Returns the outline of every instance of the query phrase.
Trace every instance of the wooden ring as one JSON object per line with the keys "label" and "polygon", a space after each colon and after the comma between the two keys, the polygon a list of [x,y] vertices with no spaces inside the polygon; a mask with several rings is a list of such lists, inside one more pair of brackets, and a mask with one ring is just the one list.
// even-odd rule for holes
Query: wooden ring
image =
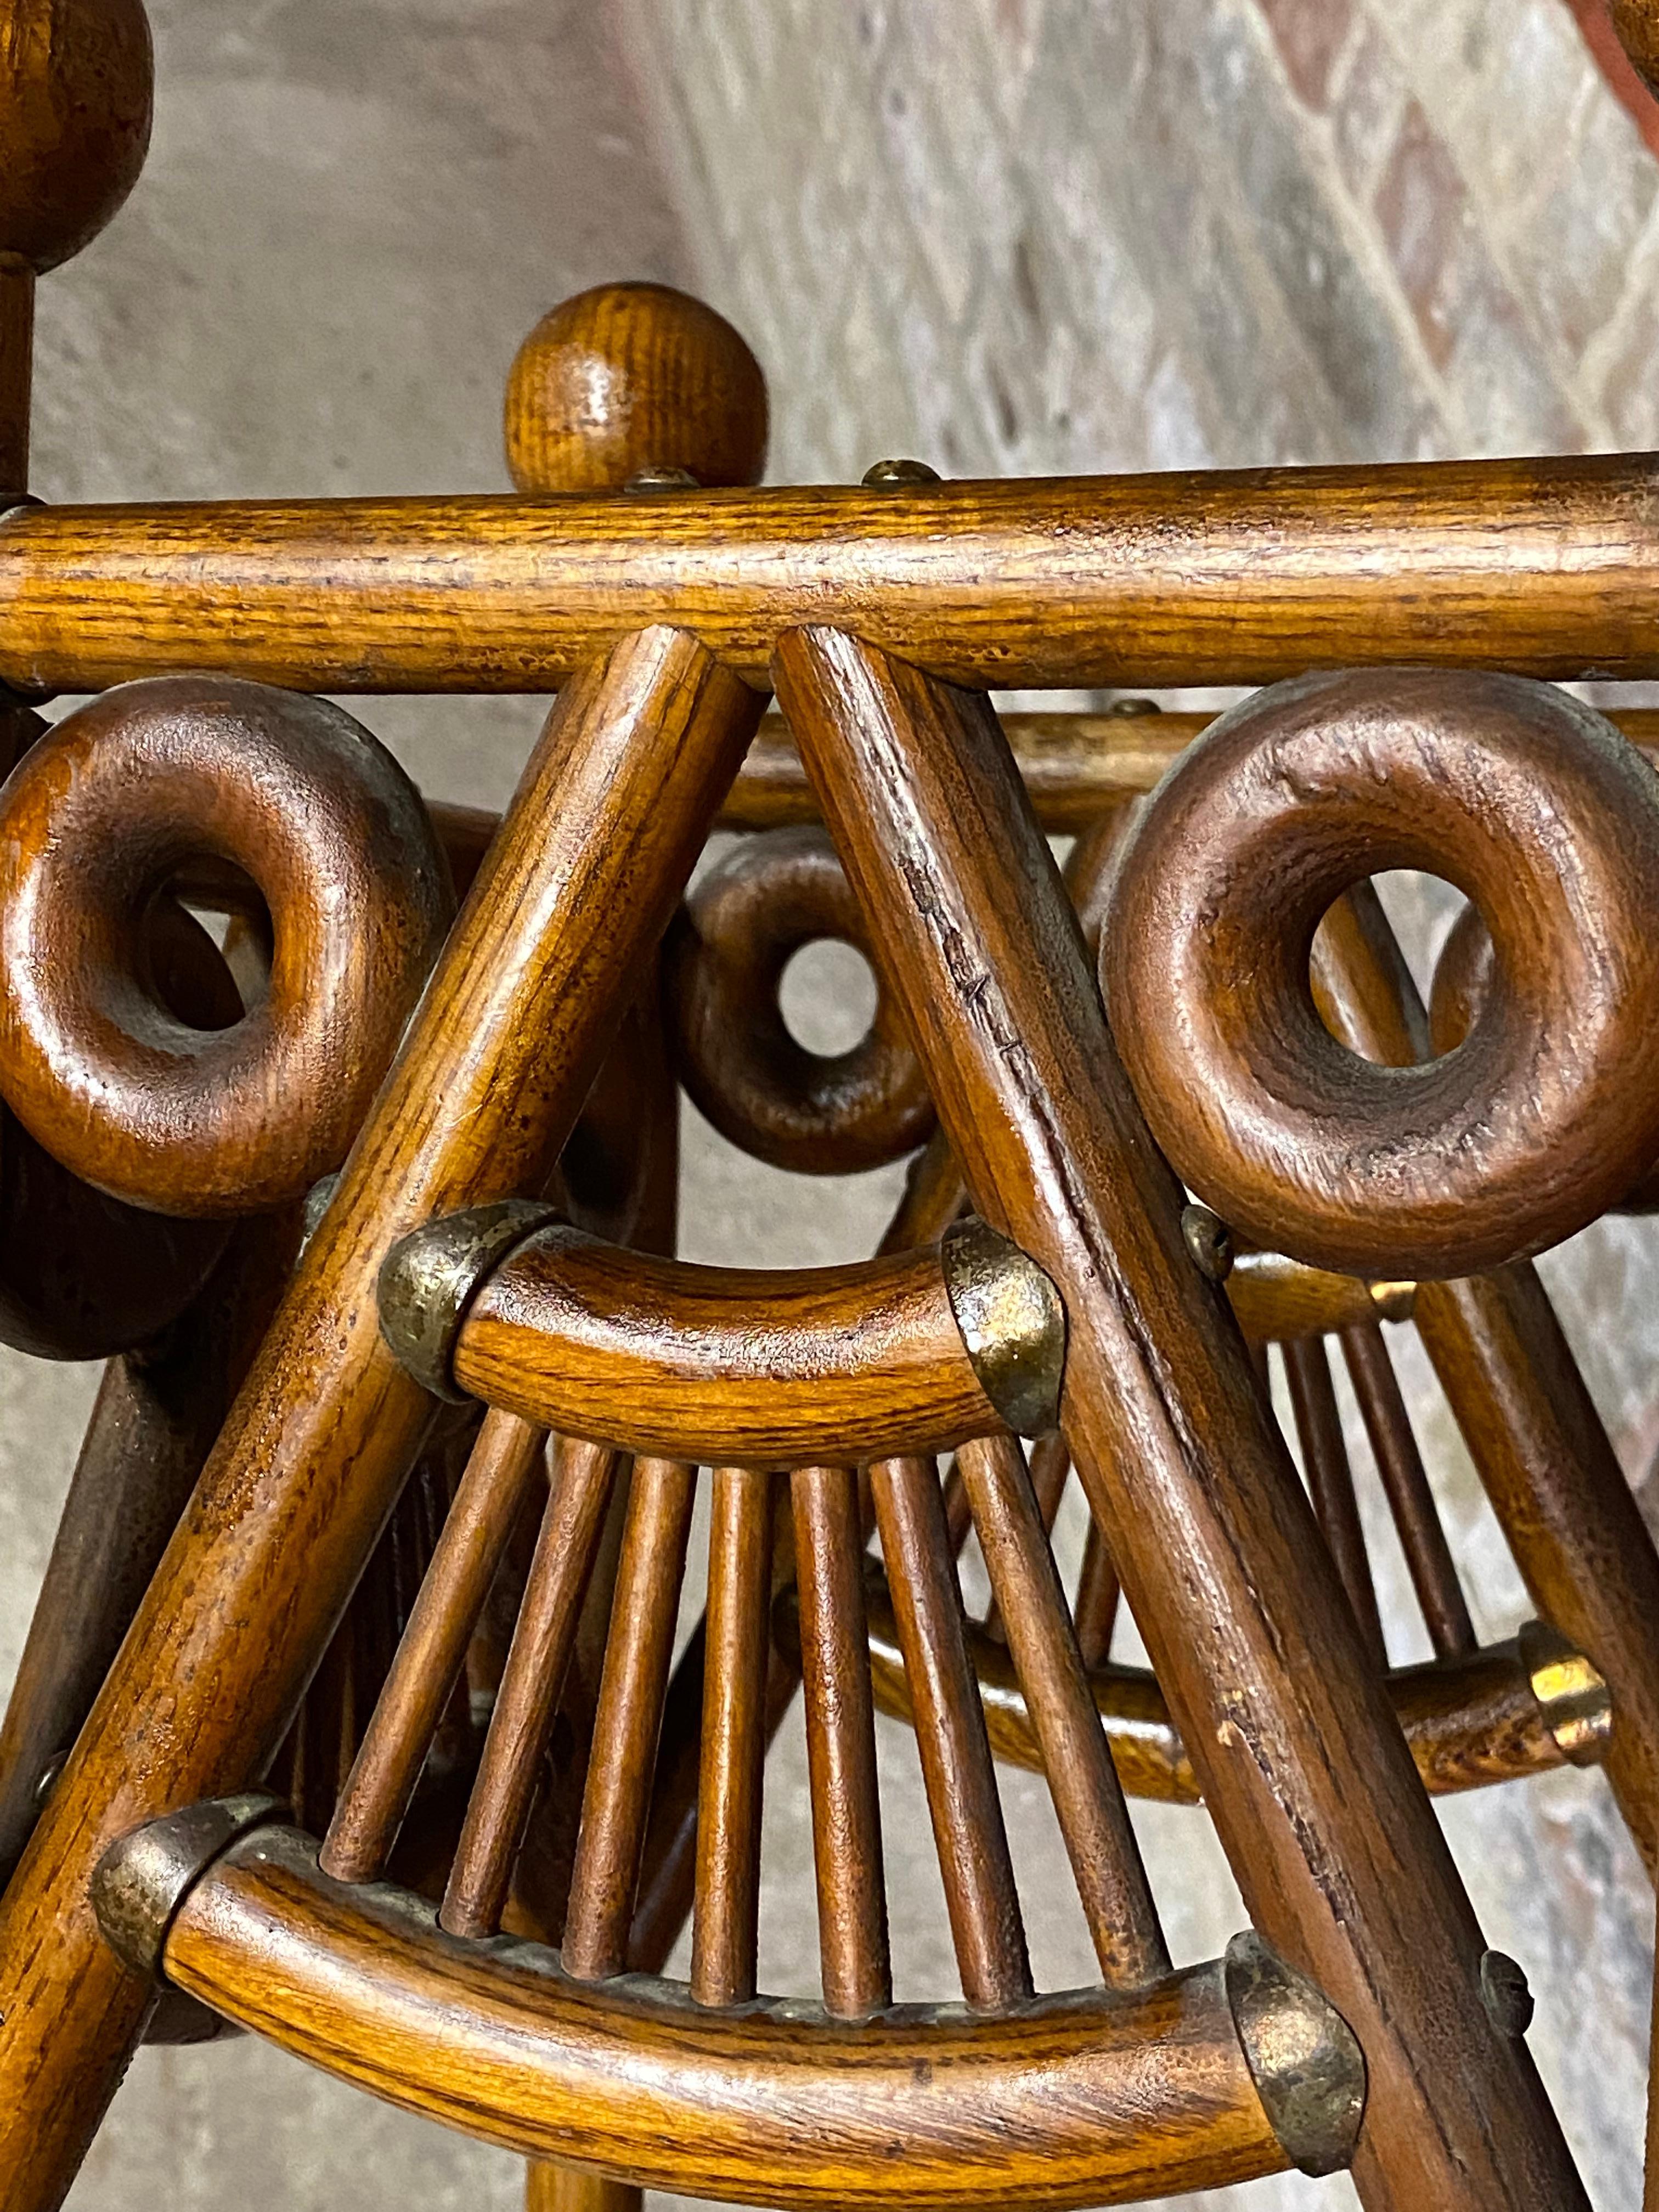
{"label": "wooden ring", "polygon": [[848,1051],[827,1056],[806,1050],[789,1033],[779,1005],[778,985],[790,957],[807,943],[832,938],[867,951],[866,933],[855,899],[827,835],[814,825],[766,832],[744,840],[692,893],[669,942],[667,979],[679,1070],[685,1088],[702,1112],[730,1142],[775,1166],[811,1174],[846,1174],[879,1166],[913,1152],[931,1135],[936,1116],[920,1066],[884,990],[869,1033]]}
{"label": "wooden ring", "polygon": [[[62,1164],[100,1190],[164,1213],[213,1218],[266,1210],[295,1198],[343,1158],[440,945],[450,904],[447,874],[417,792],[389,754],[350,718],[329,703],[230,678],[188,675],[123,685],[78,710],[32,750],[8,782],[0,810],[0,1089],[22,1123]],[[267,994],[230,1028],[189,1027],[161,998],[143,955],[147,916],[179,865],[204,850],[247,872],[270,908],[275,949]]]}
{"label": "wooden ring", "polygon": [[[1448,1053],[1463,1042],[1490,989],[1493,962],[1492,941],[1478,909],[1471,903],[1462,910],[1448,935],[1436,964],[1430,1005],[1431,1036],[1436,1053]],[[1659,1160],[1656,1158],[1618,1203],[1620,1212],[1645,1212],[1659,1211]]]}
{"label": "wooden ring", "polygon": [[[1154,1134],[1193,1191],[1257,1242],[1339,1272],[1452,1277],[1486,1270],[1559,1242],[1621,1197],[1659,1148],[1659,783],[1650,765],[1595,711],[1549,686],[1506,675],[1401,671],[1307,677],[1267,690],[1224,717],[1166,777],[1124,862],[1105,937],[1101,975],[1116,1040]],[[1310,990],[1313,932],[1336,896],[1364,877],[1394,868],[1420,868],[1450,879],[1479,907],[1496,946],[1494,987],[1461,1047],[1416,1067],[1379,1067],[1344,1049],[1322,1025]]]}

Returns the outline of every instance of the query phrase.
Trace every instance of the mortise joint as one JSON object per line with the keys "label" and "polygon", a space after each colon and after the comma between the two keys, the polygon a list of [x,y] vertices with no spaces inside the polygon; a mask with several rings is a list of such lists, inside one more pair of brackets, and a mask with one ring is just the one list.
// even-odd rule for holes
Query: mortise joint
{"label": "mortise joint", "polygon": [[263,1791],[247,1791],[188,1806],[138,1827],[111,1844],[94,1869],[90,1884],[91,1899],[102,1936],[121,1960],[135,1972],[149,1979],[158,1977],[168,1930],[188,1893],[210,1865],[239,1838],[287,1813],[283,1802]]}
{"label": "mortise joint", "polygon": [[456,1403],[465,1401],[451,1379],[453,1356],[466,1313],[485,1281],[518,1246],[560,1218],[556,1209],[538,1201],[509,1199],[437,1218],[393,1243],[382,1263],[377,1282],[380,1334],[398,1360],[429,1393]]}
{"label": "mortise joint", "polygon": [[1604,1759],[1613,1733],[1613,1707],[1607,1683],[1591,1661],[1547,1623],[1534,1620],[1522,1625],[1517,1637],[1520,1658],[1546,1727],[1565,1759],[1578,1766],[1594,1765]]}
{"label": "mortise joint", "polygon": [[1254,1929],[1245,1929],[1231,1940],[1223,1962],[1226,1996],[1238,2039],[1270,2125],[1292,2165],[1310,2176],[1323,2176],[1346,2168],[1352,2161],[1365,2106],[1366,2070],[1361,2047],[1346,2021],[1315,1983],[1287,1962]]}
{"label": "mortise joint", "polygon": [[940,1243],[941,1261],[949,1301],[971,1364],[986,1396],[1012,1432],[1034,1438],[1057,1426],[1066,1355],[1066,1316],[1058,1291],[1046,1273],[1020,1249],[975,1216],[951,1224]]}

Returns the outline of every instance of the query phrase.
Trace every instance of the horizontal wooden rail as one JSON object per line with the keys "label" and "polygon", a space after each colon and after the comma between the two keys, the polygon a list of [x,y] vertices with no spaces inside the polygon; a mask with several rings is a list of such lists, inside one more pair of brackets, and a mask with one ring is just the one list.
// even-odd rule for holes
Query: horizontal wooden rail
{"label": "horizontal wooden rail", "polygon": [[665,623],[695,633],[726,663],[763,683],[778,635],[803,621],[844,626],[946,679],[981,687],[1258,684],[1307,669],[1409,663],[1503,668],[1553,678],[1659,676],[1659,501],[1653,456],[1624,455],[1103,477],[532,499],[483,496],[18,508],[0,526],[0,679],[24,690],[90,690],[156,671],[211,667],[319,692],[546,690],[628,631]]}
{"label": "horizontal wooden rail", "polygon": [[[1431,1662],[1392,1671],[1389,1679],[1395,1708],[1425,1787],[1432,1795],[1452,1794],[1559,1767],[1566,1762],[1530,1685],[1513,1641],[1452,1663]],[[1197,1782],[1158,1681],[1147,1669],[1105,1663],[1090,1670],[1094,1695],[1126,1794],[1170,1802],[1196,1803],[1200,1799]],[[970,1626],[969,1640],[994,1753],[1009,1764],[1041,1772],[1043,1759],[1006,1645]],[[880,1709],[907,1722],[911,1718],[910,1696],[890,1602],[873,1575],[866,1605],[875,1700]],[[793,1642],[792,1597],[785,1597],[778,1617],[781,1635]]]}
{"label": "horizontal wooden rail", "polygon": [[836,2024],[798,2002],[713,2012],[643,1978],[586,1985],[563,1975],[554,1951],[506,1937],[472,1942],[444,1936],[429,1904],[384,1886],[354,1890],[319,1873],[313,1844],[291,1829],[264,1828],[214,1863],[189,1891],[168,1931],[163,1966],[169,1980],[281,2046],[386,2100],[498,2144],[696,2197],[802,2208],[890,2205],[900,2170],[908,2206],[1085,2207],[1223,2186],[1285,2168],[1288,2162],[1264,2114],[1233,2028],[1218,1964],[1188,1969],[1132,1997],[1066,1995],[994,2021],[914,2007],[856,2024]]}

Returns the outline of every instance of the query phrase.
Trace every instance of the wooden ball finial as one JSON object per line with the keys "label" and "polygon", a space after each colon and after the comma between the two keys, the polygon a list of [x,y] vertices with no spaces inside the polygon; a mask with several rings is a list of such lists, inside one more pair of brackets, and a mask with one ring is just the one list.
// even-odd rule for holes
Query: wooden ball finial
{"label": "wooden ball finial", "polygon": [[150,34],[142,0],[0,0],[0,256],[15,256],[40,273],[59,264],[85,246],[115,215],[138,176],[149,140],[153,69]]}
{"label": "wooden ball finial", "polygon": [[702,301],[666,286],[634,282],[601,286],[574,296],[552,310],[526,338],[508,376],[505,410],[506,456],[514,482],[525,493],[617,490],[639,477],[684,471],[704,487],[734,486],[758,483],[765,464],[769,405],[763,373],[746,343],[732,325]]}
{"label": "wooden ball finial", "polygon": [[1611,13],[1613,26],[1628,57],[1650,89],[1659,98],[1659,0],[1612,0]]}

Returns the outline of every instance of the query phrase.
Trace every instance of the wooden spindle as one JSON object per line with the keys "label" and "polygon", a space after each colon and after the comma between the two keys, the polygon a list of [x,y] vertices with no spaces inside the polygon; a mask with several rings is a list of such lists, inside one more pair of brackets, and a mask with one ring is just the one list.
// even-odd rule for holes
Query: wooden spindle
{"label": "wooden spindle", "polygon": [[876,1519],[912,1701],[917,1741],[963,1996],[977,2012],[1002,2010],[1031,1996],[1032,1984],[1018,1893],[975,1676],[967,1651],[961,1600],[952,1562],[937,1468],[927,1458],[897,1458],[872,1463],[871,1473]]}
{"label": "wooden spindle", "polygon": [[1085,1667],[1091,1669],[1108,1662],[1121,1601],[1121,1584],[1100,1532],[1091,1516],[1088,1526],[1073,1611],[1073,1619],[1080,1654]]}
{"label": "wooden spindle", "polygon": [[624,1965],[670,1667],[695,1490],[695,1469],[680,1462],[642,1458],[635,1462],[591,1751],[562,1947],[565,1970],[582,1979],[602,1979],[621,1972]]}
{"label": "wooden spindle", "polygon": [[1017,1443],[1005,1437],[964,1444],[958,1455],[971,1501],[975,1528],[1005,1621],[1008,1644],[1032,1720],[1103,1979],[1110,1987],[1141,1987],[1170,1970],[1169,1954],[1022,1453]]}
{"label": "wooden spindle", "polygon": [[1321,1336],[1288,1340],[1281,1347],[1305,1473],[1316,1514],[1365,1643],[1378,1666],[1387,1668],[1387,1654],[1325,1341]]}
{"label": "wooden spindle", "polygon": [[[1030,1449],[1028,1470],[1044,1532],[1051,1535],[1070,1470],[1069,1450],[1057,1429],[1036,1440]],[[985,1632],[999,1641],[1006,1641],[995,1596],[994,1592],[982,1624]]]}
{"label": "wooden spindle", "polygon": [[519,1516],[544,1466],[545,1433],[514,1416],[491,1411],[479,1429],[461,1484],[444,1525],[320,1854],[324,1871],[343,1881],[372,1881],[381,1873],[414,1791],[428,1747],[465,1656],[467,1645]]}
{"label": "wooden spindle", "polygon": [[473,1937],[495,1933],[510,1887],[513,1863],[538,1782],[574,1645],[585,1594],[618,1464],[618,1455],[603,1447],[562,1437],[556,1444],[550,1496],[514,1637],[440,1915],[442,1925],[453,1935]]}
{"label": "wooden spindle", "polygon": [[1435,1656],[1444,1661],[1470,1656],[1479,1648],[1475,1632],[1379,1322],[1362,1322],[1343,1330],[1339,1339]]}
{"label": "wooden spindle", "polygon": [[696,2002],[715,2006],[741,2002],[756,1993],[763,1779],[767,1740],[767,1680],[769,1653],[774,1478],[769,1474],[722,1467],[713,1473],[708,1605],[704,1629],[702,1726],[690,1989]]}
{"label": "wooden spindle", "polygon": [[891,1990],[871,1684],[863,1592],[863,1538],[855,1475],[850,1468],[811,1467],[795,1470],[791,1479],[824,2008],[833,2016],[857,2020],[890,2004]]}

